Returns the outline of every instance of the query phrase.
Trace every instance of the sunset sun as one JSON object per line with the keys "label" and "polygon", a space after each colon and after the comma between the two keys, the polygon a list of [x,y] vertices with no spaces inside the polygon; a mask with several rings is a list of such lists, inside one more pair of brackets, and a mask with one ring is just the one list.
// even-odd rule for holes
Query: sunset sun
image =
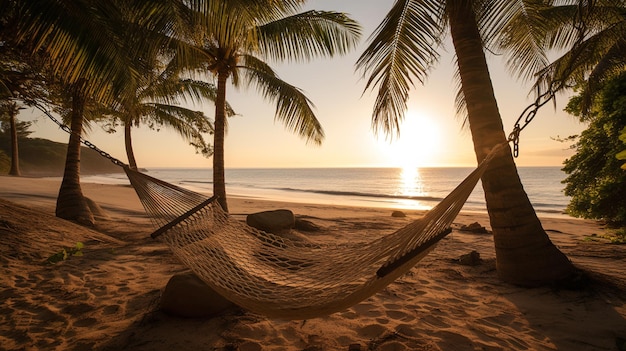
{"label": "sunset sun", "polygon": [[382,141],[381,146],[385,151],[388,156],[388,161],[391,166],[398,167],[405,169],[413,169],[418,167],[431,166],[437,164],[437,156],[441,147],[441,132],[436,120],[432,117],[424,114],[414,113],[409,112],[406,116],[400,127],[400,136],[391,141]]}

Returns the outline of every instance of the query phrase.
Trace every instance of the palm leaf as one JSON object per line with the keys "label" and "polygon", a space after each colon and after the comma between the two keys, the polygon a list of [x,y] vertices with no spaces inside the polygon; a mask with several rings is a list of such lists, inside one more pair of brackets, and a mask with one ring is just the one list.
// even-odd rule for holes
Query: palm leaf
{"label": "palm leaf", "polygon": [[567,52],[555,60],[548,66],[539,72],[536,85],[544,89],[555,82],[561,82],[561,87],[566,88],[585,82],[581,94],[583,98],[582,107],[584,113],[590,105],[592,96],[597,90],[601,83],[615,74],[623,70],[626,64],[624,44],[626,44],[626,14],[622,8],[610,7],[595,7],[593,12],[589,13],[585,27],[590,33],[577,39]]}
{"label": "palm leaf", "polygon": [[505,50],[508,68],[520,78],[529,79],[533,77],[535,73],[544,68],[549,62],[546,54],[545,43],[549,23],[557,15],[564,15],[560,13],[547,14],[545,0],[520,1],[496,1],[492,9],[482,16],[480,26],[483,30],[486,44],[498,50]]}
{"label": "palm leaf", "polygon": [[123,81],[129,77],[139,77],[138,73],[132,69],[133,66],[129,56],[121,54],[121,32],[124,27],[119,9],[113,2],[44,0],[39,1],[19,1],[19,15],[20,17],[17,41],[28,42],[34,50],[43,50],[49,59],[54,72],[58,74],[70,85],[84,79],[90,83],[85,86],[87,94],[102,98],[113,91],[120,92]]}
{"label": "palm leaf", "polygon": [[410,87],[414,85],[414,78],[423,83],[429,70],[437,60],[439,56],[436,50],[440,43],[444,31],[443,12],[441,1],[417,0],[398,0],[375,32],[370,44],[366,49],[357,62],[357,68],[370,76],[367,82],[365,90],[378,86],[378,92],[373,112],[372,125],[376,133],[381,129],[389,135],[393,132],[399,133],[399,124],[403,118]]}
{"label": "palm leaf", "polygon": [[323,56],[332,56],[338,54],[344,54],[355,47],[360,37],[361,31],[360,25],[343,13],[313,10],[286,17],[258,26],[260,48],[262,55],[281,61],[291,59],[298,61],[308,60],[314,57]]}
{"label": "palm leaf", "polygon": [[243,70],[243,76],[246,78],[248,85],[255,86],[265,98],[276,102],[276,113],[275,118],[283,123],[287,129],[306,139],[307,142],[311,141],[316,144],[320,145],[324,137],[324,132],[312,109],[313,105],[311,101],[307,98],[301,90],[281,80],[267,64],[252,56],[247,55],[243,57],[244,59],[244,65],[239,68]]}

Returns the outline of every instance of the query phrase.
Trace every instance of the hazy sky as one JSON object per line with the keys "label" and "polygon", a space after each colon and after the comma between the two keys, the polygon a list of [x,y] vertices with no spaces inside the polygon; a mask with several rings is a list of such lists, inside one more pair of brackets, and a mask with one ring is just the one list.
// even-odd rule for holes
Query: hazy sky
{"label": "hazy sky", "polygon": [[[315,105],[315,112],[324,129],[326,137],[321,146],[307,145],[305,141],[285,130],[281,124],[274,121],[274,105],[262,99],[256,90],[239,91],[228,86],[227,99],[239,115],[229,119],[229,129],[226,138],[226,168],[255,167],[399,167],[412,165],[419,166],[474,166],[476,162],[469,131],[461,129],[462,121],[455,113],[454,102],[456,86],[453,76],[454,69],[453,48],[449,44],[441,50],[442,57],[424,86],[417,86],[412,90],[405,122],[399,139],[389,142],[384,135],[376,136],[371,127],[371,116],[375,92],[364,92],[365,79],[355,69],[355,63],[365,47],[368,38],[393,4],[392,0],[317,0],[310,1],[308,7],[323,10],[334,10],[348,13],[363,25],[363,38],[357,49],[347,56],[328,59],[318,59],[310,63],[273,65],[282,79],[302,89]],[[571,154],[566,145],[551,139],[577,134],[585,127],[562,110],[569,96],[559,96],[557,108],[547,104],[521,135],[520,156],[516,161],[519,166],[559,166]],[[195,150],[174,133],[163,129],[159,132],[147,129],[134,129],[134,147],[139,167],[210,167],[212,161],[195,154]],[[492,55],[489,60],[492,79],[507,134],[523,109],[533,100],[529,93],[530,84],[518,81],[506,72],[501,58]],[[125,162],[123,131],[108,135],[96,127],[87,136],[88,140]],[[36,123],[32,128],[34,137],[41,137],[67,143],[68,136],[39,113],[35,113]],[[214,116],[214,106],[208,105],[193,107],[202,110],[209,116]]]}

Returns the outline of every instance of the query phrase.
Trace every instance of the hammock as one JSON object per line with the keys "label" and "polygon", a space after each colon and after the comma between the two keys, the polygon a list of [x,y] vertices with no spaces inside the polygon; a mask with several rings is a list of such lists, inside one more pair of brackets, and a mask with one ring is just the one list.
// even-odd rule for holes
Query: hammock
{"label": "hammock", "polygon": [[161,238],[180,261],[217,292],[234,303],[251,311],[274,318],[305,319],[322,316],[346,309],[373,295],[407,272],[434,248],[439,240],[451,232],[450,227],[499,147],[497,146],[450,194],[421,218],[392,233],[366,243],[334,244],[320,244],[291,240],[250,227],[224,212],[214,198],[207,199],[204,195],[177,186],[124,167],[130,181],[145,209],[158,229],[151,236]]}

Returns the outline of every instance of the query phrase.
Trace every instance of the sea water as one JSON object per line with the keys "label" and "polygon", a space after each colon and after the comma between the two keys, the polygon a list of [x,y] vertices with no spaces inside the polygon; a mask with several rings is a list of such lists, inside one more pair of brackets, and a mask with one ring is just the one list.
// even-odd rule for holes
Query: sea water
{"label": "sea water", "polygon": [[[452,191],[473,169],[469,168],[425,168],[413,169],[391,168],[277,168],[273,169],[261,168],[243,168],[239,169],[227,169],[225,174],[227,195],[242,196],[271,200],[276,200],[293,202],[406,209],[430,209]],[[537,213],[544,216],[561,216],[570,199],[562,193],[563,186],[562,181],[566,175],[557,167],[519,167],[518,171],[526,192]],[[145,171],[153,177],[209,195],[212,193],[212,170],[208,168],[149,168]],[[463,210],[485,212],[486,207],[482,188],[480,182],[467,201]],[[124,174],[108,174],[82,177],[83,182],[111,184],[129,184]]]}

